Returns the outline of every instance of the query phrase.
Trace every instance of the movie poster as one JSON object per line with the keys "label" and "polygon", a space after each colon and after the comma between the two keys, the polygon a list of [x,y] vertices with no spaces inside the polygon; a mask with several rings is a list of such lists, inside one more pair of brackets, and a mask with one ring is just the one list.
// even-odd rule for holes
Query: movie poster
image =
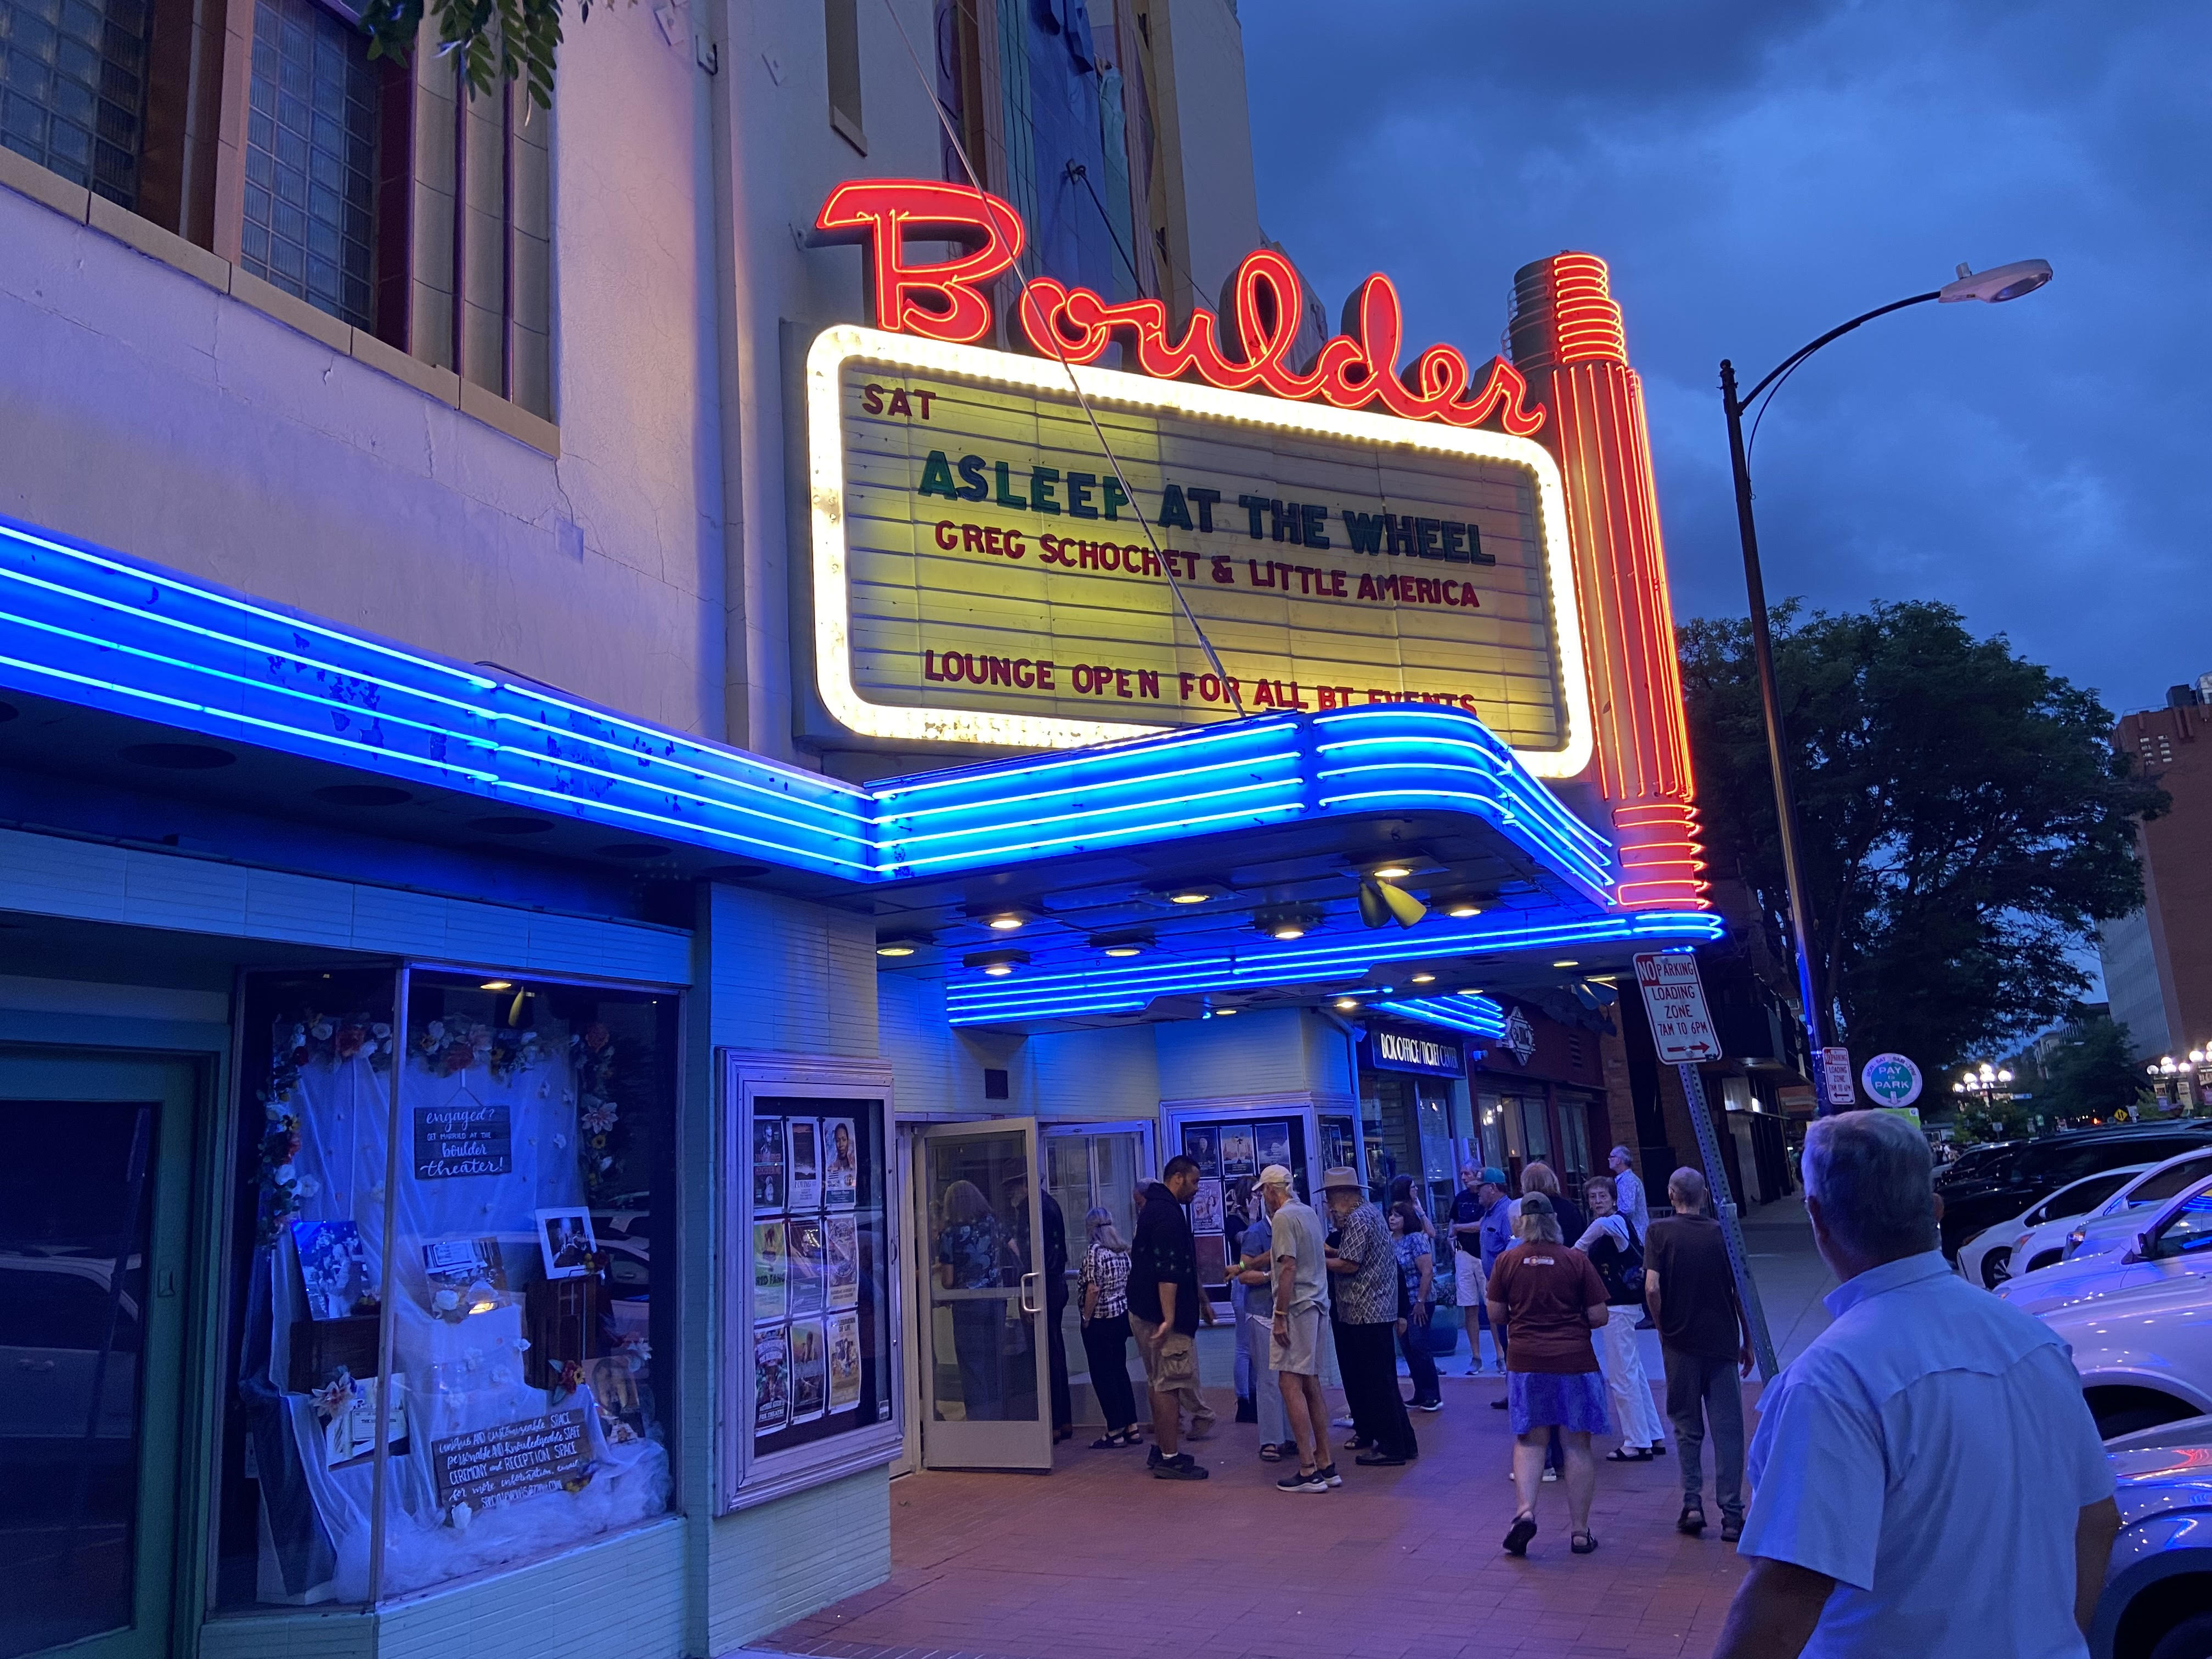
{"label": "movie poster", "polygon": [[794,1320],[820,1314],[824,1307],[826,1249],[823,1222],[818,1216],[788,1218],[784,1224],[787,1240],[788,1313]]}
{"label": "movie poster", "polygon": [[1224,1126],[1219,1131],[1220,1174],[1224,1179],[1253,1176],[1257,1171],[1254,1132],[1249,1125]]}
{"label": "movie poster", "polygon": [[782,1322],[788,1316],[787,1292],[787,1266],[785,1225],[781,1220],[769,1220],[753,1224],[755,1282],[753,1318],[757,1323]]}
{"label": "movie poster", "polygon": [[755,1340],[756,1437],[769,1435],[785,1427],[790,1417],[790,1343],[787,1328],[781,1326],[757,1329]]}
{"label": "movie poster", "polygon": [[849,1312],[833,1315],[828,1321],[829,1411],[834,1413],[854,1409],[860,1403],[861,1387],[861,1356],[859,1316]]}
{"label": "movie poster", "polygon": [[1189,1224],[1195,1234],[1220,1233],[1224,1231],[1224,1200],[1223,1182],[1218,1179],[1201,1179],[1197,1184],[1189,1209]]}
{"label": "movie poster", "polygon": [[860,1269],[860,1246],[857,1218],[850,1213],[831,1213],[825,1218],[826,1305],[831,1309],[855,1308],[859,1298]]}
{"label": "movie poster", "polygon": [[823,1199],[818,1119],[795,1117],[786,1120],[787,1155],[786,1207],[793,1212],[820,1209]]}
{"label": "movie poster", "polygon": [[858,1200],[857,1141],[855,1122],[852,1118],[827,1118],[821,1120],[823,1167],[823,1203],[830,1210],[854,1208]]}
{"label": "movie poster", "polygon": [[1211,1126],[1186,1127],[1182,1132],[1183,1154],[1191,1158],[1197,1163],[1201,1178],[1218,1178],[1221,1174],[1219,1151],[1216,1129]]}
{"label": "movie poster", "polygon": [[1258,1169],[1263,1170],[1272,1164],[1288,1169],[1291,1167],[1291,1127],[1287,1121],[1260,1123],[1255,1131],[1256,1144],[1255,1157]]}
{"label": "movie poster", "polygon": [[786,1204],[786,1176],[784,1120],[780,1117],[755,1118],[752,1131],[753,1190],[752,1206],[757,1214],[781,1212]]}
{"label": "movie poster", "polygon": [[818,1419],[825,1413],[827,1392],[827,1347],[823,1322],[814,1320],[794,1322],[789,1328],[791,1421],[794,1425]]}

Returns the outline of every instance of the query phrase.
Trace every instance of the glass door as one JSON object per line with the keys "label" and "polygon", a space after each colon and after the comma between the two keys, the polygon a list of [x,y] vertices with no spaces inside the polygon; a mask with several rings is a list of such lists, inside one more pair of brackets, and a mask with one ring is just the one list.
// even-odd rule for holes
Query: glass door
{"label": "glass door", "polygon": [[0,1054],[0,1136],[10,1150],[0,1170],[0,1560],[7,1564],[9,1594],[0,1597],[0,1659],[15,1659],[64,1647],[85,1659],[158,1659],[168,1651],[175,1552],[179,1400],[184,1345],[187,1177],[197,1073],[185,1060]]}
{"label": "glass door", "polygon": [[921,1369],[926,1395],[921,1449],[926,1468],[1049,1469],[1052,1464],[1047,1291],[1042,1281],[1042,1206],[1026,1202],[1037,1161],[1037,1126],[1032,1118],[933,1127],[918,1135],[919,1260],[927,1292]]}

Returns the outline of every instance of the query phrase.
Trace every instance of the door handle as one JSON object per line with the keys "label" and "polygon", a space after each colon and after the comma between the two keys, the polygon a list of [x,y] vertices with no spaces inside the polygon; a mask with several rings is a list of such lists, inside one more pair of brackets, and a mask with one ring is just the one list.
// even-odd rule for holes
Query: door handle
{"label": "door handle", "polygon": [[1042,1278],[1042,1273],[1030,1272],[1021,1275],[1019,1285],[1022,1310],[1026,1314],[1035,1315],[1043,1310],[1036,1297]]}

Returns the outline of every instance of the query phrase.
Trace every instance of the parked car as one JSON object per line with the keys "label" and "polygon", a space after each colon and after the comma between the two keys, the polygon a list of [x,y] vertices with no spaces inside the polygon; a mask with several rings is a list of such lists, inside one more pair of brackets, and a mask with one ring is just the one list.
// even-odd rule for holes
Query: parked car
{"label": "parked car", "polygon": [[[1961,1247],[1958,1256],[1966,1278],[1991,1289],[2012,1274],[2014,1260],[2026,1260],[2023,1252],[2030,1239],[2053,1224],[2063,1230],[2080,1218],[2093,1212],[2152,1165],[2125,1165],[2075,1181],[2019,1214],[1985,1229]],[[2059,1260],[2063,1249],[2063,1232],[2051,1259]]]}
{"label": "parked car", "polygon": [[2163,1161],[2115,1192],[2103,1204],[2071,1222],[2055,1218],[2014,1249],[2015,1275],[2086,1255],[2120,1252],[2131,1246],[2148,1217],[2141,1212],[2163,1206],[2199,1180],[2212,1175],[2212,1147]]}
{"label": "parked car", "polygon": [[2089,1634],[2092,1659],[2212,1659],[2212,1416],[2198,1416],[2108,1442],[2122,1522]]}
{"label": "parked car", "polygon": [[[2108,1438],[2212,1411],[2212,1180],[2207,1180],[2171,1206],[2142,1236],[2139,1247],[2116,1257],[2095,1257],[2027,1275],[1999,1287],[1998,1294],[2039,1316],[2068,1345],[2100,1432]],[[2041,1280],[2062,1280],[2057,1298],[2037,1304],[2027,1295]]]}
{"label": "parked car", "polygon": [[103,1346],[110,1344],[92,1439],[100,1461],[135,1455],[140,1308],[131,1294],[112,1298],[112,1261],[85,1257],[0,1253],[0,1464],[9,1466],[70,1460],[85,1445],[94,1380]]}
{"label": "parked car", "polygon": [[1955,1258],[1960,1247],[1984,1229],[2044,1200],[2075,1180],[2127,1164],[2154,1164],[2190,1152],[2212,1148],[2212,1120],[2066,1132],[2039,1138],[2004,1150],[2001,1155],[1961,1172],[1966,1159],[1946,1171],[1937,1188],[1943,1200],[1942,1243],[1946,1254]]}

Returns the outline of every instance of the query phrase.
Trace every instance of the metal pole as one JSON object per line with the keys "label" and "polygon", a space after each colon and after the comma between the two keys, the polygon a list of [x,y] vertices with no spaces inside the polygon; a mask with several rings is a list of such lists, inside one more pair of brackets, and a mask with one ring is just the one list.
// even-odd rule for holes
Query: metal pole
{"label": "metal pole", "polygon": [[1820,1051],[1826,1046],[1819,1001],[1814,992],[1810,910],[1803,886],[1797,820],[1786,757],[1778,688],[1773,664],[1767,604],[1759,554],[1741,422],[1743,406],[1737,398],[1735,374],[1730,360],[1721,362],[1721,382],[1727,421],[1741,540],[1744,560],[1753,653],[1759,684],[1777,810],[1778,834],[1796,957],[1802,1017],[1821,1115],[1830,1109],[1819,1073]]}
{"label": "metal pole", "polygon": [[1723,1194],[1729,1192],[1726,1169],[1696,1065],[1685,1063],[1677,1066],[1705,1165],[1737,1289],[1751,1332],[1753,1352],[1762,1379],[1771,1381],[1780,1370],[1758,1290],[1748,1267],[1747,1253],[1736,1205]]}

